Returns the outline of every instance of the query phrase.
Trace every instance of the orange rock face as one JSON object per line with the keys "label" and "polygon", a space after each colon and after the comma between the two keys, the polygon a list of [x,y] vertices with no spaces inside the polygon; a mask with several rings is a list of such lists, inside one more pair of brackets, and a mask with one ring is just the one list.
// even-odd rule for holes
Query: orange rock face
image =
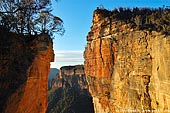
{"label": "orange rock face", "polygon": [[108,33],[105,34],[107,34],[109,38],[103,38],[100,36],[105,35],[102,27],[100,27],[103,21],[103,19],[105,15],[102,15],[103,13],[101,15],[96,12],[94,12],[93,23],[93,25],[89,34],[87,37],[87,41],[88,41],[84,54],[85,62],[85,73],[87,77],[87,81],[89,85],[89,91],[90,91],[93,98],[94,108],[95,112],[98,113],[102,113],[109,112],[109,103],[111,78],[114,70],[114,65],[116,56],[115,54],[116,48],[116,44]]}
{"label": "orange rock face", "polygon": [[115,19],[111,16],[109,16],[111,12],[106,10],[99,9],[99,10],[94,11],[93,21],[91,29],[87,37],[87,45],[85,49],[84,55],[85,61],[85,73],[87,77],[87,81],[89,85],[89,90],[93,98],[94,107],[95,113],[118,113],[125,112],[123,113],[136,112],[160,112],[158,113],[168,112],[170,109],[170,100],[170,95],[168,92],[170,80],[169,75],[170,71],[170,58],[170,35],[165,36],[158,32],[154,31],[151,32],[144,30],[143,31],[131,28],[130,25]]}
{"label": "orange rock face", "polygon": [[[0,63],[1,61],[0,70],[0,104],[0,108],[1,106],[0,112],[5,113],[44,113],[46,112],[47,104],[47,82],[50,66],[50,62],[54,60],[54,55],[52,47],[52,42],[51,38],[47,35],[46,34],[37,36],[38,37],[29,37],[28,39],[23,37],[22,38],[17,35],[10,33],[4,34],[4,32],[1,32],[1,37],[0,37],[2,42],[1,49],[1,56]],[[7,51],[9,52],[4,52]]]}

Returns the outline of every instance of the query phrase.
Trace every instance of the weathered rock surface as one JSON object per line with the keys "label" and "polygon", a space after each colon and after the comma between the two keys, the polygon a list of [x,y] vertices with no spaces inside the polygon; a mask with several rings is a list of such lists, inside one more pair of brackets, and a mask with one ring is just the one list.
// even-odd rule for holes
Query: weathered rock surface
{"label": "weathered rock surface", "polygon": [[94,107],[95,113],[118,113],[122,112],[127,113],[132,112],[136,110],[136,112],[151,112],[153,111],[161,113],[170,111],[170,94],[168,93],[170,88],[170,36],[168,35],[164,35],[160,33],[155,31],[139,30],[132,28],[130,24],[123,22],[112,17],[112,16],[107,15],[112,12],[101,9],[97,9],[94,13],[92,26],[91,30],[88,34],[87,39],[87,45],[85,49],[84,55],[85,61],[85,73],[87,77],[87,81],[89,85],[89,90],[93,98]]}
{"label": "weathered rock surface", "polygon": [[4,32],[6,31],[2,29],[0,31],[0,87],[0,112],[3,113],[46,113],[47,103],[48,76],[50,68],[50,63],[54,58],[54,54],[52,46],[52,41],[50,37],[48,35],[44,34],[34,37],[26,37],[17,35],[13,33]]}
{"label": "weathered rock surface", "polygon": [[77,65],[75,66],[67,66],[61,67],[60,72],[58,76],[52,80],[52,88],[49,90],[48,95],[49,95],[48,98],[49,103],[48,106],[47,113],[94,113],[93,105],[92,102],[92,98],[88,90],[88,87],[84,71],[84,66],[82,65]]}

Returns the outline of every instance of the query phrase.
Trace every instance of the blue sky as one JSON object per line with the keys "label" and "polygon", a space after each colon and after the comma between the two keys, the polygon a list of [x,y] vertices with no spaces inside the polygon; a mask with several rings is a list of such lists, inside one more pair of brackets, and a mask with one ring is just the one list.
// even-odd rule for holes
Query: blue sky
{"label": "blue sky", "polygon": [[86,42],[86,37],[90,29],[92,22],[93,11],[98,7],[102,5],[107,9],[111,10],[115,8],[122,7],[127,7],[131,8],[136,7],[152,7],[150,8],[157,7],[161,7],[164,5],[169,6],[170,4],[170,0],[59,0],[58,2],[54,2],[54,0],[53,0],[52,5],[53,3],[53,14],[60,17],[64,22],[64,26],[66,31],[63,37],[56,35],[54,40],[55,62],[51,63],[51,67],[54,67],[59,68],[62,66],[68,65],[83,64],[84,60],[83,59],[83,52],[85,48]]}

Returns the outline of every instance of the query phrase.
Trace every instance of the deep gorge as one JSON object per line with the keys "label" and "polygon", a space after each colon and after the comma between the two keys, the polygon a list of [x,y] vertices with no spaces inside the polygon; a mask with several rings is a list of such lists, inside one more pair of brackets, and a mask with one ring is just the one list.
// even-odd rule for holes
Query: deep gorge
{"label": "deep gorge", "polygon": [[65,66],[61,67],[59,73],[51,82],[51,88],[48,92],[48,102],[47,112],[45,113],[73,113],[71,112],[80,113],[94,113],[92,98],[88,90],[88,85],[86,80],[86,76],[84,70],[84,66],[82,65],[78,65],[74,66]]}
{"label": "deep gorge", "polygon": [[[158,15],[156,11],[153,13],[160,16],[159,18],[154,16],[155,19],[151,19],[152,10],[149,14],[144,9],[139,10],[140,13],[129,13],[128,10],[117,10],[109,11],[98,7],[93,14],[92,26],[87,36],[87,44],[84,53],[84,66],[66,66],[60,69],[60,73],[52,82],[53,89],[48,93],[48,77],[50,69],[50,62],[54,61],[53,43],[51,38],[48,34],[43,34],[27,37],[15,33],[7,32],[4,28],[0,27],[0,107],[0,113],[50,113],[54,112],[69,113],[73,112],[80,113],[119,113],[123,112],[126,113],[134,111],[142,113],[156,112],[161,113],[170,111],[170,98],[169,90],[170,78],[169,74],[170,66],[170,41],[169,28],[170,22],[164,17],[168,16],[169,9],[163,11],[159,10]],[[130,15],[125,20],[123,15],[128,13]],[[144,11],[146,15],[143,19],[140,18]]]}

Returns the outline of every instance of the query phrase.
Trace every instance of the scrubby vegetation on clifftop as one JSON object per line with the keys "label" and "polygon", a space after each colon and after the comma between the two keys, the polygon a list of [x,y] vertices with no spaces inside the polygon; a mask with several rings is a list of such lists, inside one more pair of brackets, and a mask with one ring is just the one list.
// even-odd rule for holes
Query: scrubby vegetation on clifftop
{"label": "scrubby vegetation on clifftop", "polygon": [[122,22],[127,23],[125,24],[130,24],[132,28],[135,28],[139,30],[145,30],[161,32],[163,34],[170,35],[170,9],[169,7],[157,8],[137,8],[137,7],[132,9],[128,8],[124,8],[120,7],[120,8],[109,11],[103,8],[97,8],[95,11],[95,13],[101,14],[105,19],[105,17],[112,18],[113,18]]}

